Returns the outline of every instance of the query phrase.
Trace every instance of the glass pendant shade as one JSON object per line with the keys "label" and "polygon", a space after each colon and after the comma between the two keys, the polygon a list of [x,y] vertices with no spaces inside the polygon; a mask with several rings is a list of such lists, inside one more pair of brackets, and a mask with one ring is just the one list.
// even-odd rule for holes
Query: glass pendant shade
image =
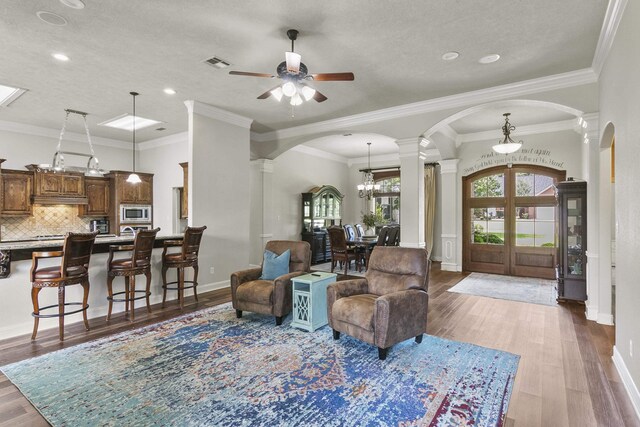
{"label": "glass pendant shade", "polygon": [[294,83],[290,82],[286,82],[282,87],[282,91],[284,95],[288,97],[292,97],[297,91],[295,86]]}
{"label": "glass pendant shade", "polygon": [[283,91],[281,87],[277,87],[270,92],[273,97],[279,102],[280,102],[283,96]]}
{"label": "glass pendant shade", "polygon": [[298,93],[295,93],[291,98],[290,104],[293,106],[297,106],[302,104],[304,102]]}
{"label": "glass pendant shade", "polygon": [[316,92],[316,90],[308,86],[303,86],[301,90],[303,97],[304,95],[305,100],[310,101],[314,96]]}
{"label": "glass pendant shade", "polygon": [[141,182],[141,180],[138,174],[134,173],[131,173],[128,177],[126,181],[129,183],[133,184],[137,184]]}

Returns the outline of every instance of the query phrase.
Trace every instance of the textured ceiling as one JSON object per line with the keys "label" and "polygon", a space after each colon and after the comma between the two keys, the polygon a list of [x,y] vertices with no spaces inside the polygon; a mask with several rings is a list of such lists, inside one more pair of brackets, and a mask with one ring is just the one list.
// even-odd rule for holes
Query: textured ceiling
{"label": "textured ceiling", "polygon": [[[130,90],[138,91],[137,114],[163,121],[166,132],[144,129],[137,136],[142,141],[183,131],[188,127],[184,100],[195,99],[254,119],[253,131],[264,132],[492,86],[590,67],[606,9],[607,0],[539,0],[533,1],[475,0],[373,2],[364,0],[305,2],[265,0],[178,1],[172,0],[85,0],[86,9],[72,10],[56,0],[8,1],[0,3],[0,37],[4,59],[0,63],[0,83],[26,88],[28,92],[8,107],[0,110],[0,120],[60,128],[66,107],[89,112],[91,134],[128,141],[131,133],[96,126],[99,122],[131,111]],[[317,82],[313,84],[330,99],[322,104],[308,102],[297,108],[292,119],[289,105],[255,97],[276,85],[273,80],[228,75],[229,69],[272,73],[290,46],[285,33],[289,27],[301,31],[295,48],[311,72],[355,72],[355,82]],[[41,22],[35,15],[40,9],[63,15],[69,23],[61,28]],[[233,64],[228,70],[217,70],[201,62],[215,54]],[[498,52],[503,58],[494,64],[482,65],[477,62],[481,56]],[[449,63],[441,60],[442,53],[457,50],[461,57]],[[72,60],[62,64],[51,57],[52,52],[65,52]],[[175,96],[166,96],[162,91],[166,86],[178,90]],[[73,123],[70,130],[82,132],[80,123]]]}

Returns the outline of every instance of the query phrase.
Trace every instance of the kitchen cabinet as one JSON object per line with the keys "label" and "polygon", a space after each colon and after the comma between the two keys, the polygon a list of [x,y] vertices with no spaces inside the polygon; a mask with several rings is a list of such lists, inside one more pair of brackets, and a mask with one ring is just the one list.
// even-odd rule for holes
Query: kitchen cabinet
{"label": "kitchen cabinet", "polygon": [[584,181],[569,181],[559,182],[556,186],[556,196],[558,201],[559,219],[559,226],[558,233],[559,243],[558,247],[560,263],[557,267],[558,295],[558,301],[568,300],[583,301],[587,300],[586,283],[586,276],[587,220],[587,202],[586,193],[588,184]]}
{"label": "kitchen cabinet", "polygon": [[27,165],[27,169],[33,173],[34,178],[33,195],[32,200],[34,203],[49,204],[87,204],[87,199],[85,193],[85,178],[83,173],[73,172],[59,172],[41,169],[36,165]]}
{"label": "kitchen cabinet", "polygon": [[84,217],[107,217],[110,213],[110,181],[108,178],[88,177],[85,180],[85,192],[88,200],[87,205],[81,205],[79,208],[79,216]]}
{"label": "kitchen cabinet", "polygon": [[188,166],[188,162],[179,163],[183,170],[183,187],[181,191],[181,200],[180,219],[184,219],[188,218]]}
{"label": "kitchen cabinet", "polygon": [[28,171],[2,170],[0,177],[1,184],[0,191],[0,214],[3,216],[28,216],[32,215],[32,205],[31,200],[33,180],[33,173]]}
{"label": "kitchen cabinet", "polygon": [[126,181],[130,173],[128,172],[117,172],[112,173],[115,179],[115,191],[118,196],[119,202],[121,204],[138,204],[151,205],[153,198],[152,184],[153,176],[152,174],[148,174],[138,173],[142,182],[136,184],[132,184]]}

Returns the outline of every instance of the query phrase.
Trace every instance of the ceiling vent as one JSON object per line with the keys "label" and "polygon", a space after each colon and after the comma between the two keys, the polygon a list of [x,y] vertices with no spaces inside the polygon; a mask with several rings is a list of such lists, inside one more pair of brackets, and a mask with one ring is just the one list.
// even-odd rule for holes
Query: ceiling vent
{"label": "ceiling vent", "polygon": [[216,56],[210,58],[205,60],[204,62],[218,69],[221,69],[226,68],[230,66],[230,63]]}

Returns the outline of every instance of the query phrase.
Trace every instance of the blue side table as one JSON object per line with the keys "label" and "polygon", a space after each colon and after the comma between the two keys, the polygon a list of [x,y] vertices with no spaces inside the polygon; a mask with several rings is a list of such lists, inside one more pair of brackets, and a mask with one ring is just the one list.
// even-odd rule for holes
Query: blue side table
{"label": "blue side table", "polygon": [[293,318],[291,326],[306,330],[311,332],[328,323],[327,314],[327,286],[336,281],[337,274],[333,273],[317,272],[300,276],[292,278],[293,288]]}

